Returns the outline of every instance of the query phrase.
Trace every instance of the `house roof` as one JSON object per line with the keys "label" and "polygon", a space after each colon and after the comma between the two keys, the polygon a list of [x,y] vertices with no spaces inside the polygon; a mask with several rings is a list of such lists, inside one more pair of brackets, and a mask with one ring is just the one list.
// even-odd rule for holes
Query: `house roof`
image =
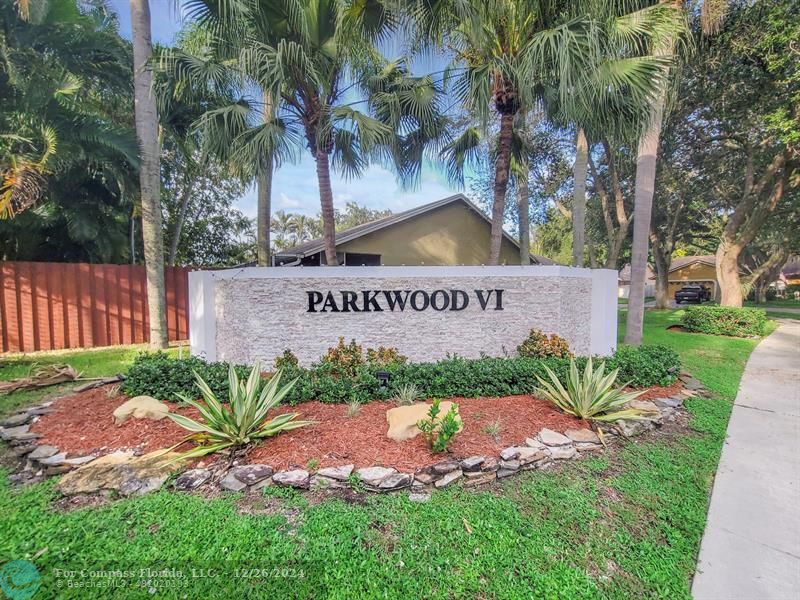
{"label": "house roof", "polygon": [[[630,282],[631,278],[631,266],[629,262],[628,264],[624,265],[622,269],[620,269],[618,277],[619,281],[624,282]],[[647,275],[646,279],[648,280],[655,279],[655,272],[650,264],[647,264],[647,269],[646,271]]]}
{"label": "house roof", "polygon": [[677,257],[672,260],[669,271],[670,273],[695,263],[699,263],[714,267],[716,266],[716,260],[714,255],[698,255],[694,256],[687,256]]}
{"label": "house roof", "polygon": [[[463,194],[457,194],[398,213],[394,214],[344,230],[335,232],[335,242],[337,246],[425,214],[453,203],[460,202],[491,224],[491,219]],[[309,256],[324,251],[324,238],[317,238],[284,250],[276,254],[276,258],[295,258]],[[537,264],[552,265],[556,263],[550,259],[542,256],[530,255]],[[503,236],[517,248],[519,248],[519,242],[503,230]]]}

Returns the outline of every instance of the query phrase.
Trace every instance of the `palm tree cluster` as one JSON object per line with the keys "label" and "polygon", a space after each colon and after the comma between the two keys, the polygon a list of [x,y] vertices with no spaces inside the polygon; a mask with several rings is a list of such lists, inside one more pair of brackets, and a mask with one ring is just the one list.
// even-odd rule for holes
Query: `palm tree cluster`
{"label": "palm tree cluster", "polygon": [[[103,1],[54,0],[40,3],[0,0],[3,22],[0,38],[0,125],[0,218],[41,207],[55,174],[79,166],[84,176],[101,182],[117,202],[128,201],[131,213],[142,216],[143,249],[153,290],[151,322],[158,324],[162,256],[174,263],[194,184],[208,173],[237,182],[230,189],[255,183],[257,191],[256,244],[258,265],[270,265],[270,250],[322,236],[327,265],[337,265],[334,234],[342,222],[334,208],[333,173],[357,179],[371,163],[391,169],[404,187],[418,184],[425,160],[436,163],[458,186],[479,167],[489,171],[491,221],[490,264],[499,264],[503,228],[510,214],[520,229],[520,263],[528,263],[530,199],[544,186],[555,186],[558,212],[570,222],[572,265],[583,267],[587,250],[592,267],[600,262],[593,241],[604,227],[609,240],[605,264],[615,268],[632,228],[632,280],[627,341],[641,341],[645,271],[661,124],[673,90],[678,58],[687,54],[691,10],[672,0],[183,0],[177,3],[189,24],[174,47],[152,49],[148,0],[131,0],[133,45],[123,42]],[[305,155],[313,160],[319,195],[319,218],[271,212],[272,181],[274,170]],[[167,169],[181,194],[168,211],[170,243],[164,249],[159,193],[165,170],[158,163],[162,156],[171,161]],[[726,6],[723,0],[701,2],[699,18],[707,35],[718,31]],[[565,193],[564,160],[552,139],[571,139],[569,195]],[[433,55],[447,60],[444,70],[419,75],[417,58]],[[133,99],[138,153],[130,130],[116,127]],[[389,58],[381,51],[401,41],[402,56]],[[555,167],[558,176],[541,176],[542,161]],[[599,205],[587,205],[588,180]],[[621,173],[631,173],[631,183],[623,182]]]}

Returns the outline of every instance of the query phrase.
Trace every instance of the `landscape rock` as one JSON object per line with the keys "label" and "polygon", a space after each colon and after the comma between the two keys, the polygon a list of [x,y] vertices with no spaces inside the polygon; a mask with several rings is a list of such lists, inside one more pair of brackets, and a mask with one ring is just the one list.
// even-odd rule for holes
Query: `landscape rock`
{"label": "landscape rock", "polygon": [[121,425],[131,417],[140,419],[161,420],[169,413],[169,407],[164,403],[152,397],[143,395],[127,400],[113,411],[114,422],[117,426]]}
{"label": "landscape rock", "polygon": [[461,467],[464,472],[469,472],[480,471],[482,465],[486,460],[484,456],[473,456],[462,460],[460,464]]}
{"label": "landscape rock", "polygon": [[30,420],[34,416],[27,412],[19,413],[8,417],[1,422],[0,425],[5,428],[11,428],[21,426],[27,424]]}
{"label": "landscape rock", "polygon": [[[45,466],[50,466],[59,465],[65,462],[67,457],[66,453],[60,453],[54,454],[44,458],[38,459],[37,462]],[[30,454],[27,458],[31,459],[33,458]]]}
{"label": "landscape rock", "polygon": [[498,458],[494,457],[487,457],[481,466],[481,470],[484,472],[493,472],[498,470],[499,466],[499,462]]}
{"label": "landscape rock", "polygon": [[228,471],[224,477],[220,480],[219,484],[221,488],[230,491],[237,492],[245,490],[248,485],[237,478],[234,472],[235,467]]}
{"label": "landscape rock", "polygon": [[459,468],[459,463],[455,461],[448,460],[432,465],[431,470],[436,474],[443,475],[454,471]]}
{"label": "landscape rock", "polygon": [[517,472],[516,470],[502,469],[503,468],[496,470],[496,478],[498,479],[507,477],[516,474]]}
{"label": "landscape rock", "polygon": [[519,447],[508,447],[500,452],[500,458],[503,460],[510,460],[514,459],[518,456],[519,452]]}
{"label": "landscape rock", "polygon": [[80,466],[89,463],[96,459],[98,457],[91,455],[87,455],[85,456],[68,458],[63,461],[64,465],[76,466]]}
{"label": "landscape rock", "polygon": [[354,468],[353,464],[336,467],[328,467],[317,470],[317,475],[340,481],[347,481],[352,473]]}
{"label": "landscape rock", "polygon": [[246,485],[251,486],[271,477],[274,472],[273,467],[263,464],[249,464],[235,467],[230,470],[234,477]]}
{"label": "landscape rock", "polygon": [[272,477],[273,482],[279,485],[297,488],[308,488],[310,481],[310,477],[308,471],[301,469],[292,470],[275,473]]}
{"label": "landscape rock", "polygon": [[45,469],[45,475],[50,476],[60,475],[69,472],[74,468],[70,465],[66,464],[58,464],[60,465],[50,466]]}
{"label": "landscape rock", "polygon": [[[343,481],[324,476],[317,474],[311,475],[309,486],[311,490],[321,490],[329,488],[344,488],[349,487],[347,483]],[[258,485],[252,489],[258,489]]]}
{"label": "landscape rock", "polygon": [[578,443],[588,443],[599,444],[600,442],[599,436],[592,430],[584,428],[585,429],[569,429],[565,431],[565,435],[573,442]]}
{"label": "landscape rock", "polygon": [[196,468],[185,471],[176,478],[174,485],[175,489],[182,491],[189,491],[197,488],[210,479],[212,473],[208,470],[203,468]]}
{"label": "landscape rock", "polygon": [[620,432],[626,437],[633,437],[641,434],[653,428],[654,424],[650,421],[646,419],[637,420],[633,419],[628,419],[624,420],[618,420],[614,423],[619,427]]}
{"label": "landscape rock", "polygon": [[561,446],[557,447],[550,448],[550,458],[554,460],[565,460],[575,458],[578,454],[577,450],[572,446]]}
{"label": "landscape rock", "polygon": [[378,487],[382,491],[391,491],[400,489],[410,486],[413,480],[413,476],[407,473],[394,473],[383,479]]}
{"label": "landscape rock", "polygon": [[520,461],[516,459],[511,460],[500,460],[499,465],[500,469],[507,470],[511,470],[515,471],[519,469],[521,465]]}
{"label": "landscape rock", "polygon": [[462,477],[462,473],[461,469],[457,469],[446,474],[434,483],[435,487],[439,488],[443,488],[451,484],[456,481]]}
{"label": "landscape rock", "polygon": [[28,455],[28,459],[37,460],[48,458],[58,453],[58,448],[48,445],[39,445]]}
{"label": "landscape rock", "polygon": [[64,495],[72,495],[80,493],[91,493],[103,490],[117,490],[124,495],[143,494],[159,489],[172,473],[181,468],[182,461],[176,460],[177,454],[158,451],[136,457],[132,451],[119,451],[98,458],[68,473],[59,481],[58,488]]}
{"label": "landscape rock", "polygon": [[12,454],[16,457],[22,457],[28,454],[34,450],[38,447],[36,443],[28,442],[29,443],[22,444],[15,446],[11,446],[9,449]]}
{"label": "landscape rock", "polygon": [[29,431],[28,425],[20,425],[20,426],[0,428],[0,439],[7,441],[29,440],[34,439],[40,436]]}
{"label": "landscape rock", "polygon": [[537,437],[541,442],[550,447],[563,446],[571,444],[571,440],[566,436],[550,429],[545,428],[540,431]]}
{"label": "landscape rock", "polygon": [[464,482],[464,487],[473,487],[490,483],[496,480],[497,476],[497,472],[480,472],[478,473],[470,473],[470,475],[476,475],[473,477],[468,477]]}
{"label": "landscape rock", "polygon": [[658,408],[653,402],[649,401],[632,400],[628,404],[629,407],[642,412],[642,418],[652,421],[659,424],[661,423],[662,419],[661,413]]}
{"label": "landscape rock", "polygon": [[525,445],[532,448],[540,449],[547,449],[547,446],[537,439],[533,438],[526,438]]}
{"label": "landscape rock", "polygon": [[671,408],[673,409],[681,407],[683,404],[683,400],[679,398],[673,397],[668,398],[657,398],[652,401],[658,407],[663,409],[666,408]]}
{"label": "landscape rock", "polygon": [[530,447],[518,447],[519,452],[517,459],[522,466],[537,462],[546,459],[551,455],[549,450]]}
{"label": "landscape rock", "polygon": [[415,481],[417,481],[423,485],[428,485],[434,483],[440,476],[436,474],[427,469],[420,469],[415,474]]}
{"label": "landscape rock", "polygon": [[360,480],[366,485],[377,488],[383,480],[390,475],[396,473],[396,469],[377,466],[358,469],[356,472]]}
{"label": "landscape rock", "polygon": [[599,443],[596,444],[592,443],[575,443],[575,448],[580,452],[588,452],[603,451],[603,445]]}
{"label": "landscape rock", "polygon": [[[423,402],[405,406],[401,406],[390,409],[386,412],[387,421],[389,425],[387,437],[396,441],[404,441],[415,437],[421,432],[417,426],[417,422],[426,418],[431,405]],[[437,418],[437,423],[448,413],[453,403],[449,401],[442,401],[440,404],[440,412]],[[459,431],[463,428],[463,423],[458,415]]]}
{"label": "landscape rock", "polygon": [[686,375],[681,375],[680,379],[686,387],[690,390],[697,391],[705,389],[704,385],[698,380],[690,376]]}

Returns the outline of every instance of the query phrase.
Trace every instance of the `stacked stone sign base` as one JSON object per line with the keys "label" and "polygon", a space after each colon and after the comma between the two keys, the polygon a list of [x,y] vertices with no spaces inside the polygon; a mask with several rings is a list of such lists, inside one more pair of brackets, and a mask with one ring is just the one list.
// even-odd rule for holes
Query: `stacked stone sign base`
{"label": "stacked stone sign base", "polygon": [[[189,492],[210,484],[229,491],[250,492],[274,485],[314,491],[356,487],[376,494],[409,489],[411,501],[426,501],[431,490],[444,488],[460,482],[466,489],[488,484],[524,471],[550,468],[559,463],[604,450],[604,444],[594,430],[576,428],[560,433],[546,428],[526,439],[524,444],[508,447],[497,456],[473,456],[458,460],[449,458],[411,473],[401,472],[390,466],[373,466],[356,469],[354,464],[323,468],[313,473],[299,468],[276,472],[269,464],[235,465],[216,478],[211,469],[193,468],[179,474],[172,483],[175,489]],[[37,444],[38,434],[29,431],[29,424],[50,409],[48,404],[42,404],[5,419],[0,428],[0,438],[9,444],[13,453],[23,458],[25,466],[9,480],[20,483],[40,481],[46,476],[68,473],[58,485],[63,494],[89,493],[113,489],[124,495],[143,494],[160,488],[181,465],[159,451],[138,457],[134,452],[118,452],[98,458],[94,456],[71,456],[55,447]],[[645,401],[633,401],[630,406],[644,411],[646,419],[616,421],[616,432],[604,429],[606,435],[628,437],[641,434],[675,420],[682,411],[685,398],[707,395],[701,383],[685,374],[680,376],[686,388],[674,396]]]}

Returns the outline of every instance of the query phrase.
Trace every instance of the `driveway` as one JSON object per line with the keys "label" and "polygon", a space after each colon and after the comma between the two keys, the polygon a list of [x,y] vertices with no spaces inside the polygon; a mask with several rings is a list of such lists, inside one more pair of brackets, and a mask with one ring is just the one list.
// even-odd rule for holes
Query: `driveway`
{"label": "driveway", "polygon": [[784,600],[797,598],[800,591],[800,322],[784,320],[773,334],[759,344],[747,363],[728,427],[727,436],[713,488],[707,524],[702,543],[692,591],[695,600]]}

